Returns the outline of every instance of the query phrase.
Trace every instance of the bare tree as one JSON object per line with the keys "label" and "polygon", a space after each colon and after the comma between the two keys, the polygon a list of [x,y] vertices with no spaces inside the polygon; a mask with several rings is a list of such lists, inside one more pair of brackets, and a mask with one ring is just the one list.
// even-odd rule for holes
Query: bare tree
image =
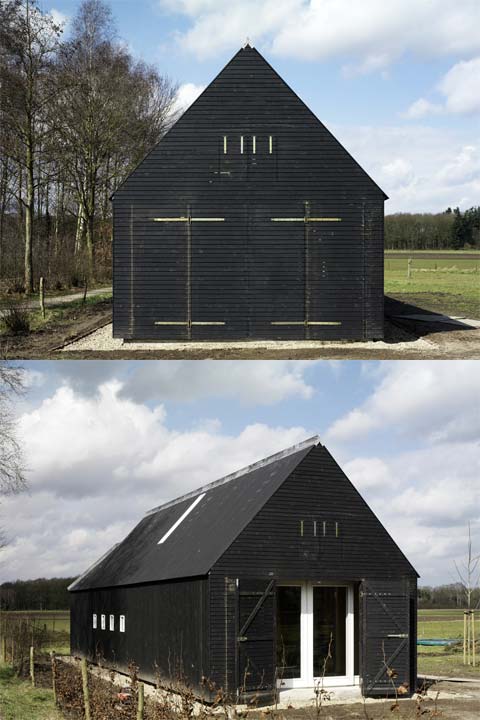
{"label": "bare tree", "polygon": [[33,292],[33,226],[36,187],[35,172],[38,151],[49,128],[45,128],[43,120],[45,111],[52,99],[52,92],[48,87],[52,75],[50,71],[53,54],[57,49],[60,30],[49,15],[44,14],[38,9],[35,0],[23,0],[19,3],[6,0],[10,11],[2,17],[3,27],[0,37],[2,50],[1,78],[2,96],[2,122],[9,132],[10,143],[3,149],[5,153],[15,158],[24,171],[25,181],[25,200],[22,195],[20,182],[19,189],[19,200],[23,203],[25,211],[24,236],[25,240],[24,257],[24,271],[25,293]]}
{"label": "bare tree", "polygon": [[[468,526],[468,533],[467,554],[465,559],[459,564],[454,560],[456,571],[463,589],[467,604],[467,609],[471,609],[472,594],[478,586],[480,582],[480,554],[475,556],[472,548],[471,525],[469,521]],[[480,603],[479,601],[477,608]]]}
{"label": "bare tree", "polygon": [[0,361],[0,494],[5,495],[20,492],[26,488],[26,480],[22,449],[17,436],[17,420],[15,416],[13,405],[13,399],[21,395],[25,391],[24,370],[17,365],[13,365],[5,361]]}

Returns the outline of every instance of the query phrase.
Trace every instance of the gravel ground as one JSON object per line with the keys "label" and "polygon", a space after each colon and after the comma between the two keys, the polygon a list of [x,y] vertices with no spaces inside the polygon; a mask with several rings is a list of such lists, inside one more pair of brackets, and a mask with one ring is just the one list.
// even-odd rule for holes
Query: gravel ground
{"label": "gravel ground", "polygon": [[402,329],[391,326],[389,334],[389,341],[346,342],[312,341],[256,341],[216,342],[126,342],[112,337],[112,324],[109,324],[89,335],[63,348],[63,352],[80,351],[132,351],[145,350],[158,353],[175,351],[182,352],[187,356],[196,350],[222,350],[227,344],[228,348],[254,350],[282,350],[309,349],[345,348],[363,350],[377,350],[382,353],[387,349],[391,349],[393,343],[396,350],[416,349],[426,351],[432,348],[432,344],[423,338],[413,339]]}

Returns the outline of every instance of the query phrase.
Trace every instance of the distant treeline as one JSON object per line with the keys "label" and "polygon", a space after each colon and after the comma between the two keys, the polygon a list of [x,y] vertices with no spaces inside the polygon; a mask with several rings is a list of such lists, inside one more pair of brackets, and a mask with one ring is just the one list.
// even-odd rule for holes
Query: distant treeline
{"label": "distant treeline", "polygon": [[[69,610],[70,604],[67,588],[76,578],[68,578],[55,578],[47,579],[43,578],[31,580],[6,582],[0,585],[0,610]],[[439,609],[462,608],[466,606],[465,592],[460,583],[432,587],[428,586],[418,587],[418,600],[419,608],[428,609],[438,608]],[[480,587],[472,593],[472,607],[480,606]]]}
{"label": "distant treeline", "polygon": [[[466,608],[466,596],[465,591],[462,585],[457,583],[434,587],[426,586],[418,587],[418,607],[421,609],[436,609]],[[480,587],[472,591],[471,604],[472,608],[480,607]]]}
{"label": "distant treeline", "polygon": [[453,210],[449,207],[444,213],[432,214],[426,214],[397,213],[385,216],[385,249],[405,249],[420,250],[480,248],[480,207],[476,206],[461,212],[458,207]]}
{"label": "distant treeline", "polygon": [[42,578],[33,580],[6,582],[0,585],[0,610],[68,610],[70,606],[69,595],[67,588],[75,578],[53,578],[49,579]]}

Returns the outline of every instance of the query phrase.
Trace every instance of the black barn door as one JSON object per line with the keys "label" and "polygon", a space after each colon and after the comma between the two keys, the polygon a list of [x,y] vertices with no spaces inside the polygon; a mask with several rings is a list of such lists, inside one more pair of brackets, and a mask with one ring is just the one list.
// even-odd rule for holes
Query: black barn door
{"label": "black barn door", "polygon": [[394,694],[393,684],[397,687],[404,686],[411,693],[411,664],[409,635],[410,631],[410,592],[407,580],[369,580],[362,583],[360,590],[361,634],[361,679],[363,694],[367,696],[382,696]]}
{"label": "black barn door", "polygon": [[238,686],[240,696],[257,694],[265,699],[273,696],[275,692],[276,670],[275,581],[250,579],[240,581],[238,596],[238,613],[237,656]]}
{"label": "black barn door", "polygon": [[[209,208],[196,210],[196,214],[203,219],[192,222],[191,235],[191,308],[192,330],[191,336],[193,340],[242,339],[248,335],[247,284],[247,259],[245,217],[243,209],[236,211],[229,208],[227,213],[224,206],[218,206],[213,214]],[[218,220],[212,219],[212,214],[218,215]]]}

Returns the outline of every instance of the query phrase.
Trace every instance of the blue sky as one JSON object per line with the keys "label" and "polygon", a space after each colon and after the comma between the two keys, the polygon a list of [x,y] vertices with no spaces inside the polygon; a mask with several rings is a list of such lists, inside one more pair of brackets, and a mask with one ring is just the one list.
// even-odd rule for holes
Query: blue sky
{"label": "blue sky", "polygon": [[[477,0],[419,2],[415,0],[365,0],[358,4],[343,0],[111,0],[119,37],[137,55],[180,84],[179,106],[186,107],[213,78],[248,37],[273,66],[384,189],[390,197],[386,211],[441,211],[449,205],[467,207],[480,202],[480,33],[480,5]],[[40,6],[68,24],[78,4],[75,0],[40,0]]]}
{"label": "blue sky", "polygon": [[454,560],[464,557],[467,525],[470,520],[474,542],[480,547],[480,473],[479,462],[480,412],[480,375],[474,361],[337,362],[319,361],[165,361],[159,362],[64,361],[23,363],[30,389],[16,408],[28,472],[29,493],[1,498],[0,524],[10,542],[0,555],[0,567],[3,578],[76,575],[126,535],[148,509],[318,433],[323,442],[417,568],[424,584],[447,582],[454,580]]}

